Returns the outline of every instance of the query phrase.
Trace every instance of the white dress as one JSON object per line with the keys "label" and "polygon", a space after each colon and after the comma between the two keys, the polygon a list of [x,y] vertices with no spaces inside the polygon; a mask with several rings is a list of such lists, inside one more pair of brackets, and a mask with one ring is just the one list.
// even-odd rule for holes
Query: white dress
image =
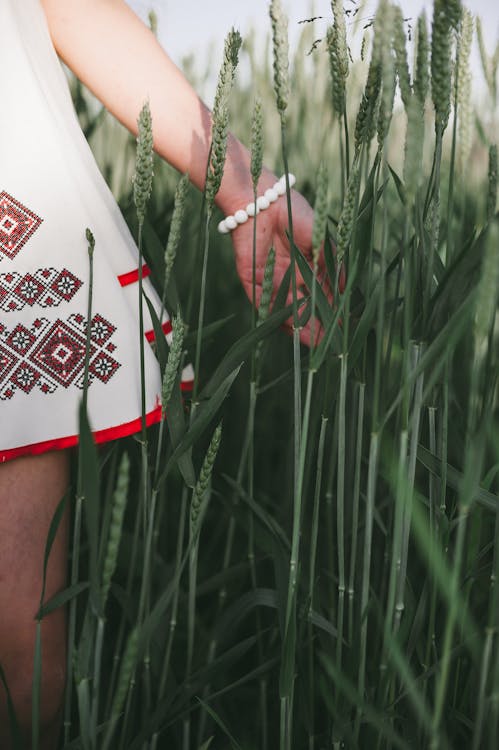
{"label": "white dress", "polygon": [[[89,418],[96,442],[105,442],[141,430],[141,408],[138,261],[137,246],[99,170],[77,120],[64,71],[52,45],[40,0],[0,0],[0,463],[18,456],[74,446],[78,439],[78,408],[82,397],[87,323],[89,260],[85,233],[88,226],[95,237],[88,399]],[[161,419],[161,386],[159,366],[151,345],[155,337],[148,309],[144,303],[147,425]],[[149,278],[144,279],[144,291],[159,311],[161,305]],[[182,387],[187,390],[194,375],[189,365],[182,372]],[[163,329],[168,339],[172,328],[163,315]],[[150,270],[143,267],[144,278]]]}

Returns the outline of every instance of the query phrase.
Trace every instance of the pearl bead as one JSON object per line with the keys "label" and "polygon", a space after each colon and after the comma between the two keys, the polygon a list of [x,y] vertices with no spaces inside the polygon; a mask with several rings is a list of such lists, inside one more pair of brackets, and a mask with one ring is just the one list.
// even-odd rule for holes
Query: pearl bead
{"label": "pearl bead", "polygon": [[272,188],[270,188],[265,191],[264,196],[268,199],[270,204],[278,200],[279,196],[277,192],[277,191]]}
{"label": "pearl bead", "polygon": [[[268,188],[263,195],[259,196],[256,200],[256,204],[252,200],[246,207],[246,209],[240,209],[236,211],[234,215],[229,215],[218,224],[218,231],[223,234],[227,234],[241,224],[245,223],[249,217],[253,217],[261,211],[266,209],[281,196],[285,195],[287,187],[286,182],[286,175],[283,175],[274,185],[272,188]],[[288,173],[287,179],[290,187],[294,186],[296,179],[293,174]]]}
{"label": "pearl bead", "polygon": [[217,227],[219,233],[224,234],[228,234],[230,230],[227,227],[225,223],[225,219],[221,221],[220,221]]}
{"label": "pearl bead", "polygon": [[237,222],[234,216],[230,215],[225,218],[225,224],[228,229],[231,230],[235,229],[237,226]]}
{"label": "pearl bead", "polygon": [[245,210],[241,209],[235,212],[234,217],[235,221],[236,219],[237,224],[242,224],[248,221],[248,214]]}
{"label": "pearl bead", "polygon": [[[296,182],[296,178],[292,173],[288,173],[288,179],[290,188],[293,187]],[[286,176],[284,175],[280,178],[279,182],[286,187]]]}
{"label": "pearl bead", "polygon": [[[246,213],[247,213],[249,217],[251,217],[255,216],[255,204],[256,203],[252,202],[247,205],[246,209]],[[258,214],[260,209],[259,209],[257,205],[256,210],[256,214]]]}

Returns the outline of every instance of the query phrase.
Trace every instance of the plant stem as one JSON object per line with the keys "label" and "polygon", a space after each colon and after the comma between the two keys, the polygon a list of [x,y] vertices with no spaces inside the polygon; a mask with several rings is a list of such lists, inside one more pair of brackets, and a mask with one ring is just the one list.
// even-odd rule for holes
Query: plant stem
{"label": "plant stem", "polygon": [[361,475],[364,420],[365,388],[365,383],[358,383],[357,415],[356,438],[354,482],[352,506],[352,542],[350,552],[350,559],[348,591],[349,603],[349,629],[348,640],[351,645],[353,642],[353,632],[354,612],[353,614],[355,586],[359,516],[360,491]]}
{"label": "plant stem", "polygon": [[342,657],[344,605],[346,586],[345,563],[345,544],[344,540],[345,534],[344,506],[345,502],[345,454],[346,432],[346,396],[348,365],[348,353],[340,355],[341,368],[340,373],[340,388],[338,404],[338,454],[337,477],[337,536],[338,558],[338,607],[336,653],[336,667],[341,670]]}
{"label": "plant stem", "polygon": [[[364,543],[364,550],[360,614],[362,624],[360,631],[360,646],[358,688],[359,697],[364,700],[365,689],[368,622],[368,611],[372,540],[374,513],[378,466],[379,443],[380,437],[379,433],[372,432],[370,440],[369,461],[368,470]],[[358,745],[362,712],[358,707],[355,725],[355,738]]]}
{"label": "plant stem", "polygon": [[194,402],[196,402],[198,390],[198,384],[200,372],[201,351],[202,341],[202,331],[204,323],[207,273],[209,249],[209,229],[211,218],[211,211],[207,209],[204,230],[204,245],[201,284],[200,300],[199,304],[197,329],[196,336],[195,363],[194,369],[195,373],[195,377],[192,397]]}

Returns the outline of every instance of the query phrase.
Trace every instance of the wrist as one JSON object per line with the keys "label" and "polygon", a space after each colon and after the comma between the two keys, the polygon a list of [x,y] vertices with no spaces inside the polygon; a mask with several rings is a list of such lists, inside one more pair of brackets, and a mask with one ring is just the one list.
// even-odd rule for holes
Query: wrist
{"label": "wrist", "polygon": [[295,184],[296,179],[290,172],[287,176],[283,175],[268,188],[259,193],[254,190],[250,202],[240,207],[232,213],[225,216],[218,224],[218,231],[222,234],[227,234],[236,229],[240,225],[245,224],[248,220],[261,212],[270,208],[279,201],[279,199],[285,195],[288,185],[291,187]]}
{"label": "wrist", "polygon": [[[251,165],[251,159],[249,151],[231,134],[227,146],[227,154],[224,168],[224,172],[220,188],[214,202],[224,215],[229,215],[240,209],[245,207],[254,200],[253,180],[250,169]],[[274,185],[278,178],[272,171],[264,167],[258,181],[257,195],[262,195],[266,190]]]}

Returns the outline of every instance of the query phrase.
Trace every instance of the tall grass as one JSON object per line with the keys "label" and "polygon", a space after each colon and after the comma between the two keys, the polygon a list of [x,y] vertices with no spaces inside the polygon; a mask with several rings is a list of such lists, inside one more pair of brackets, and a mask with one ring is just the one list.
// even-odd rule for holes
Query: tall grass
{"label": "tall grass", "polygon": [[[465,55],[470,43],[470,20],[458,3],[435,2],[430,28],[425,15],[411,21],[412,41],[398,7],[383,0],[367,29],[350,25],[340,2],[332,2],[331,28],[319,43],[312,23],[306,24],[286,81],[284,8],[273,1],[275,92],[268,58],[253,38],[242,45],[253,76],[230,91],[231,128],[251,142],[247,102],[257,99],[266,161],[279,172],[291,170],[317,210],[315,245],[324,239],[325,266],[335,295],[331,304],[290,236],[291,281],[298,267],[309,287],[308,311],[319,317],[325,334],[310,350],[299,346],[300,312],[294,304],[294,339],[278,330],[285,317],[282,289],[270,311],[266,310],[273,263],[270,253],[264,307],[252,310],[235,278],[229,241],[212,233],[213,194],[205,207],[192,190],[185,199],[193,220],[182,227],[179,256],[164,288],[164,258],[177,178],[168,166],[157,164],[148,211],[137,220],[129,180],[131,147],[116,151],[103,165],[162,295],[174,313],[187,308],[185,336],[177,346],[176,364],[158,347],[161,368],[168,373],[167,436],[164,426],[149,430],[147,440],[123,440],[96,454],[83,410],[70,590],[40,608],[40,617],[61,601],[70,603],[70,680],[67,691],[64,746],[75,748],[338,748],[496,748],[499,744],[499,457],[497,311],[499,289],[496,126],[497,56],[481,46],[490,110],[480,109],[474,133],[459,86],[469,86]],[[182,348],[198,363],[195,404],[181,399],[177,369]],[[97,154],[113,125],[89,109],[80,91],[79,110]],[[369,38],[370,59],[348,61],[346,31]],[[221,76],[224,115],[237,59],[225,53],[233,66]]]}

